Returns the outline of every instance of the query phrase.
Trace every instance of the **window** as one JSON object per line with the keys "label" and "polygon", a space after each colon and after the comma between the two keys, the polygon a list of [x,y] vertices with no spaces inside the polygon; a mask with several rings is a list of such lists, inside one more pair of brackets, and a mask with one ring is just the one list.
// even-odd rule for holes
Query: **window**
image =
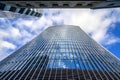
{"label": "window", "polygon": [[15,12],[16,11],[16,7],[11,7],[9,11]]}

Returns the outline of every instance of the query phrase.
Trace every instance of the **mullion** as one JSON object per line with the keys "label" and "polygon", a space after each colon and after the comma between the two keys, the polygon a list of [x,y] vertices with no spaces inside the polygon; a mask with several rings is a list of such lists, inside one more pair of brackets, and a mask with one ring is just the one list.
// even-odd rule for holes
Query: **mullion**
{"label": "mullion", "polygon": [[[35,52],[33,51],[28,54],[30,55],[25,58],[28,59],[28,57],[32,56],[32,52]],[[43,41],[42,43],[44,43]],[[38,48],[37,47],[37,49],[38,49]],[[25,63],[26,63],[26,62],[25,61]],[[22,64],[22,63],[21,62],[21,64]],[[20,66],[21,66],[21,65],[20,64]],[[22,69],[22,68],[21,67],[21,69]]]}
{"label": "mullion", "polygon": [[[106,70],[99,61],[93,54],[90,55],[92,56],[90,56],[94,63],[92,64],[96,66],[94,67],[97,67],[97,69],[101,70],[102,73],[103,73],[107,80],[109,80],[107,76],[104,72],[103,70],[105,70]],[[102,77],[98,70],[97,71],[99,74],[101,78],[102,78]],[[99,65],[97,65],[98,62]],[[102,71],[101,68],[103,69]],[[92,52],[92,50],[90,51]],[[93,50],[93,52],[94,52],[94,51]],[[97,53],[96,52],[96,54],[97,54]],[[108,75],[109,75],[109,74],[108,73]]]}
{"label": "mullion", "polygon": [[[3,67],[3,69],[1,68],[4,72],[6,70],[7,71],[12,68],[15,69],[13,68],[14,66],[14,65],[10,67],[9,68],[9,64],[14,64],[11,62],[8,63],[7,61],[5,65],[7,67]],[[18,58],[20,58],[21,54],[18,54]],[[8,58],[14,58],[15,56],[11,57]],[[16,56],[17,56],[17,55],[16,54]],[[14,63],[15,63],[15,62],[14,61]]]}
{"label": "mullion", "polygon": [[[31,57],[33,56],[32,53],[33,53],[39,49],[39,47],[37,48],[31,52],[28,52],[32,54],[30,55],[32,56],[28,56],[30,60],[27,62],[28,65],[30,61],[31,59],[32,61]],[[19,74],[20,74],[23,69],[24,71],[24,69],[26,65],[25,65],[19,73],[15,78],[16,79]],[[43,45],[44,45],[44,44],[43,43]],[[29,66],[30,66],[31,65],[29,65]],[[27,66],[27,68],[28,68],[28,67]],[[23,74],[22,73],[22,75],[23,75]],[[22,76],[21,75],[21,77],[22,77]]]}
{"label": "mullion", "polygon": [[[80,60],[79,63],[79,65],[81,68],[84,79],[86,80],[86,77],[84,76],[86,76],[84,71],[83,71],[81,63],[80,65],[80,61],[83,62],[83,61],[81,57],[83,56],[79,55],[82,53],[79,53],[79,49],[77,54],[80,56],[81,56],[79,60]],[[78,43],[76,46],[79,48],[79,47]]]}
{"label": "mullion", "polygon": [[[54,80],[58,79],[56,78],[57,74],[57,67],[55,70],[55,76]],[[57,51],[54,53],[56,54],[55,57],[56,57],[57,54],[60,54],[60,52],[57,53]],[[59,43],[60,42],[56,41],[56,45],[59,45]],[[54,65],[55,67],[55,62]],[[61,46],[61,45],[60,44],[60,46]],[[55,61],[56,61],[56,60],[55,59]]]}
{"label": "mullion", "polygon": [[[11,79],[12,76],[13,75],[18,71],[15,71],[14,74],[13,73],[10,77]],[[4,77],[4,79],[8,77],[7,76],[9,76],[10,72],[6,77]],[[27,46],[29,46],[28,44]],[[27,58],[27,57],[26,56],[26,58]],[[22,63],[21,62],[21,64],[22,64]],[[11,73],[12,73],[12,72],[11,71]]]}
{"label": "mullion", "polygon": [[[88,71],[90,67],[86,64],[89,62],[85,59],[85,60],[82,61],[85,62],[84,65],[88,74],[89,78],[92,79],[92,78],[89,71]],[[85,49],[83,54],[85,54],[82,56],[86,57],[85,52],[86,54]]]}
{"label": "mullion", "polygon": [[[11,71],[8,75],[7,72],[6,72],[3,74],[2,75],[0,78],[3,78],[1,77],[7,74],[8,76],[11,72],[12,73]],[[6,70],[6,71],[10,69],[12,67],[9,67],[9,64],[7,65],[8,67]],[[18,66],[19,63],[17,63],[17,64],[13,66],[13,70],[16,66]],[[27,56],[23,56],[23,58],[25,57]]]}
{"label": "mullion", "polygon": [[[71,43],[73,43],[72,46],[71,51],[72,49],[72,53],[70,53],[74,56],[73,57],[72,56],[73,60],[71,59],[74,63],[74,58],[75,53],[74,48],[74,42]],[[74,77],[73,74],[74,76],[73,72],[73,68],[72,70],[72,79],[74,79]],[[72,65],[72,63],[70,64]],[[76,64],[74,64],[74,65],[75,65]],[[72,67],[73,66],[71,66],[71,67]]]}
{"label": "mullion", "polygon": [[[109,71],[109,69],[112,70],[112,71],[110,71],[117,79],[120,79],[115,75],[115,73],[113,73],[114,71],[110,65],[110,64],[107,63],[105,64],[105,67],[107,68],[108,71]],[[103,61],[101,61],[103,63],[105,62],[106,58],[99,56],[99,58],[101,58]],[[96,49],[94,49],[96,53]],[[106,67],[106,66],[108,66],[108,67]],[[104,58],[104,59],[103,59]],[[104,62],[103,61],[104,61]],[[107,64],[107,65],[106,64]],[[109,68],[108,67],[109,67]],[[112,71],[113,71],[113,72]],[[119,75],[118,76],[119,76]]]}
{"label": "mullion", "polygon": [[[53,49],[53,43],[51,46],[51,49]],[[45,77],[45,74],[47,70],[47,67],[44,74]],[[49,73],[48,80],[50,75]],[[42,79],[43,80],[44,80],[44,76]],[[54,65],[54,60],[53,63]],[[50,62],[50,61],[49,60],[49,62]]]}
{"label": "mullion", "polygon": [[[99,59],[100,56],[98,57],[97,55],[94,56],[93,54],[91,54],[94,58],[93,60],[94,60],[94,61],[96,64],[99,64],[99,65],[97,65],[102,72],[102,73],[104,73],[104,74],[108,78],[108,76],[105,74],[105,72],[101,70],[102,69],[105,70],[110,77],[110,78],[114,79],[111,77],[111,75],[106,71],[106,68],[103,66],[104,65],[104,63],[101,63],[102,62],[101,59]],[[94,48],[90,51],[93,52],[97,54],[97,52],[93,51],[94,50]],[[96,57],[95,56],[96,56]],[[97,57],[97,58],[96,58]],[[94,59],[95,59],[95,60]],[[100,61],[101,61],[101,62]]]}
{"label": "mullion", "polygon": [[[37,76],[36,79],[37,80],[39,79],[39,75],[40,75],[43,69],[43,67],[47,59],[46,59],[44,63],[43,64],[43,65],[40,70],[40,71]],[[36,73],[38,69],[41,64],[43,59],[42,59],[40,63],[38,64],[38,68],[36,69]],[[46,50],[46,49],[48,45],[49,44],[46,45],[44,50]],[[48,53],[49,52],[46,52],[46,56]],[[33,77],[32,75],[31,80]],[[50,42],[49,40],[48,42]],[[43,51],[43,53],[44,53],[44,52]],[[46,66],[46,68],[47,68],[47,67]]]}
{"label": "mullion", "polygon": [[[88,50],[86,49],[86,46],[84,46],[84,49],[86,49],[86,50],[84,50],[84,54],[85,54],[85,56],[87,56],[87,60],[89,57],[88,57],[89,55],[88,55],[89,53],[87,52]],[[91,68],[89,63],[90,63],[90,61],[86,61],[86,62],[88,64],[87,67]],[[93,69],[92,72],[93,73],[96,79],[97,79],[96,75],[94,74]],[[91,77],[90,72],[88,71],[89,74]],[[85,45],[85,43],[82,44]],[[91,79],[92,79],[92,76]],[[89,69],[88,69],[89,70]]]}
{"label": "mullion", "polygon": [[[80,80],[79,74],[80,76],[78,69],[80,68],[77,68],[77,63],[75,62],[78,61],[78,57],[76,53],[79,51],[75,51],[74,54],[77,58],[74,60],[75,65],[77,70],[77,76],[79,80]],[[73,43],[75,49],[76,48],[77,48],[75,43],[74,45]],[[75,42],[76,44],[76,41]],[[75,60],[76,60],[77,61],[75,61]]]}
{"label": "mullion", "polygon": [[[88,63],[89,67],[90,69],[91,67],[92,72],[97,80],[98,80],[98,79],[93,70],[95,69],[92,70],[92,67],[90,65],[94,66],[93,65],[93,64],[90,57],[86,57],[89,59],[90,63],[89,65]],[[87,49],[85,53],[87,56],[92,55],[88,52],[88,51]],[[101,79],[103,80],[103,79],[99,73],[98,73]],[[85,47],[86,49],[86,46]],[[86,54],[86,52],[87,52],[87,53]],[[88,54],[89,54],[90,55],[88,55]]]}
{"label": "mullion", "polygon": [[[113,63],[108,64],[111,65],[112,70],[113,70],[115,69],[115,71],[114,71],[115,73],[118,72],[119,74],[119,70],[117,69],[120,68],[111,64]],[[116,74],[119,76],[120,78],[120,75]],[[110,58],[109,54],[108,57]],[[107,54],[107,53],[106,52],[106,54]],[[112,56],[112,55],[111,54],[111,56]],[[103,57],[104,57],[104,56],[103,55]],[[106,60],[106,59],[105,58],[105,60]],[[116,68],[116,67],[117,67],[117,68]],[[114,69],[113,69],[113,68],[114,68]]]}
{"label": "mullion", "polygon": [[[31,63],[33,63],[36,60],[36,57],[38,57],[38,53],[36,53],[35,55],[33,53],[35,52],[39,52],[40,45],[39,48],[36,49],[36,50],[34,50],[31,55],[33,54],[34,56],[32,56],[30,57],[30,60],[31,58],[33,59]],[[26,68],[29,69],[30,66],[32,66],[32,64],[29,64],[29,66]],[[42,44],[45,45],[45,44]],[[30,73],[30,72],[28,74]],[[45,43],[45,42],[44,42]],[[31,70],[30,70],[31,71]],[[27,76],[26,77],[27,77]]]}

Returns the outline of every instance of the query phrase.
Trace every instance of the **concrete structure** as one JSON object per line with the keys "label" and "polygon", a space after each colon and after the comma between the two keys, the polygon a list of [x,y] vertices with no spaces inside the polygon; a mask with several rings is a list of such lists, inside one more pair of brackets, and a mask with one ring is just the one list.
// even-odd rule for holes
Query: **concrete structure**
{"label": "concrete structure", "polygon": [[28,0],[30,1],[26,0],[7,0],[5,1],[6,0],[0,2],[3,3],[11,5],[17,7],[21,7],[24,8],[22,7],[30,8],[34,8],[32,7],[37,8],[89,8],[94,9],[109,8],[120,7],[120,1],[118,0]]}
{"label": "concrete structure", "polygon": [[9,5],[10,4],[0,3],[0,17],[7,18],[20,17],[25,17],[23,18],[28,17],[41,17],[42,14],[40,13],[40,9],[28,8],[21,8]]}
{"label": "concrete structure", "polygon": [[50,27],[44,31],[35,38],[16,51],[12,54],[0,62],[0,80],[120,80],[120,60],[117,58],[111,53],[105,49],[96,42],[91,38],[82,30],[79,27],[75,26],[71,26],[65,25],[67,26],[58,26]]}
{"label": "concrete structure", "polygon": [[[88,0],[28,0],[30,1],[26,0],[4,0],[0,1],[0,17],[41,17],[40,7],[41,8],[86,8],[95,9],[110,8],[120,7],[120,1],[118,0],[90,0],[92,1]],[[31,9],[32,7],[32,11]]]}

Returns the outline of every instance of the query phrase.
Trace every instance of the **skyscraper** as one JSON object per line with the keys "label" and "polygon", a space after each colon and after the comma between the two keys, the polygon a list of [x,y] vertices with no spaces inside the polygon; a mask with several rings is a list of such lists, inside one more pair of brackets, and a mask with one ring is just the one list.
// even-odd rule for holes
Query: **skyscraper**
{"label": "skyscraper", "polygon": [[0,80],[120,80],[120,60],[96,42],[91,38],[82,30],[78,27],[76,26],[66,25],[64,26],[59,26],[49,27],[35,38],[16,51],[12,54],[0,62]]}

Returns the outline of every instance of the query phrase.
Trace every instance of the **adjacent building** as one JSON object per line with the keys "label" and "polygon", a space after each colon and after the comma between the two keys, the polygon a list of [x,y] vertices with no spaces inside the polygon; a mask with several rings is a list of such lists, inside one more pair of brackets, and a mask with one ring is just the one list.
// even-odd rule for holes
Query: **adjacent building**
{"label": "adjacent building", "polygon": [[36,17],[41,17],[42,13],[41,15],[40,9],[32,8],[25,8],[27,7],[22,8],[16,7],[5,3],[1,3],[0,1],[0,17],[3,18],[14,18],[15,17],[19,18],[23,18],[27,17],[25,18]]}
{"label": "adjacent building", "polygon": [[77,26],[68,25],[65,25],[61,26],[53,26],[48,28],[36,37],[22,47],[6,58],[0,62],[0,80],[120,80],[120,60],[111,53],[96,42],[85,33],[81,28]]}

